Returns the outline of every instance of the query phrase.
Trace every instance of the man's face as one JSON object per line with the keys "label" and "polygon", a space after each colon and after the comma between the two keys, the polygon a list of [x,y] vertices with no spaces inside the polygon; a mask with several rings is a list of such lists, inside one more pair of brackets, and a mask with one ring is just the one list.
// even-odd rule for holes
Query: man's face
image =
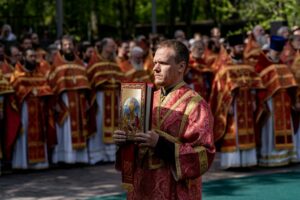
{"label": "man's face", "polygon": [[143,52],[132,52],[130,56],[130,62],[136,70],[143,70],[144,66],[143,68]]}
{"label": "man's face", "polygon": [[293,33],[292,45],[294,49],[299,50],[300,50],[300,30],[298,30]]}
{"label": "man's face", "polygon": [[264,30],[261,26],[257,25],[255,28],[253,33],[255,36],[256,37],[263,35],[264,35],[265,31]]}
{"label": "man's face", "polygon": [[184,72],[185,67],[184,63],[176,63],[175,60],[175,53],[173,49],[166,47],[162,47],[157,50],[154,57],[153,62],[154,60],[154,66],[153,70],[155,79],[155,84],[162,87],[167,87],[171,86],[175,84],[181,80]]}
{"label": "man's face", "polygon": [[39,38],[37,34],[32,34],[31,39],[33,44],[39,44]]}
{"label": "man's face", "polygon": [[91,58],[94,51],[94,48],[92,47],[88,47],[85,52],[84,56],[86,57],[84,58]]}
{"label": "man's face", "polygon": [[129,44],[127,42],[123,42],[119,49],[120,52],[119,52],[122,56],[126,57],[124,56],[128,56],[129,52]]}
{"label": "man's face", "polygon": [[116,45],[114,41],[112,40],[108,40],[108,41],[103,50],[108,53],[111,54],[115,54],[116,52]]}
{"label": "man's face", "polygon": [[300,36],[294,36],[293,40],[292,41],[292,45],[294,49],[299,50],[300,50]]}
{"label": "man's face", "polygon": [[215,38],[220,38],[221,36],[220,30],[217,28],[213,28],[211,32],[211,36]]}
{"label": "man's face", "polygon": [[290,30],[286,30],[282,33],[282,37],[285,37],[283,38],[288,39],[290,34],[289,31]]}
{"label": "man's face", "polygon": [[31,50],[27,50],[25,58],[26,61],[31,64],[35,64],[36,62],[36,55],[35,51]]}
{"label": "man's face", "polygon": [[22,44],[22,48],[25,49],[33,48],[32,47],[32,43],[31,39],[27,38],[28,39],[24,39]]}
{"label": "man's face", "polygon": [[131,59],[134,63],[140,64],[143,63],[143,52],[134,52],[133,54],[132,52]]}
{"label": "man's face", "polygon": [[181,41],[185,40],[185,33],[182,31],[178,31],[175,36],[175,39],[179,41]]}
{"label": "man's face", "polygon": [[22,55],[18,48],[12,47],[11,52],[11,60],[12,64],[15,64],[16,62],[21,60],[22,59]]}
{"label": "man's face", "polygon": [[233,48],[233,52],[235,56],[242,56],[244,51],[244,45],[242,44],[238,44],[240,45],[235,45]]}
{"label": "man's face", "polygon": [[280,58],[281,51],[276,51],[272,49],[270,49],[269,54],[273,60],[279,60]]}
{"label": "man's face", "polygon": [[193,47],[191,52],[193,57],[196,58],[201,58],[204,52],[204,46],[201,44],[195,44],[195,46]]}
{"label": "man's face", "polygon": [[72,41],[70,40],[64,40],[66,39],[62,40],[62,49],[63,53],[68,54],[72,53],[74,49],[74,46]]}

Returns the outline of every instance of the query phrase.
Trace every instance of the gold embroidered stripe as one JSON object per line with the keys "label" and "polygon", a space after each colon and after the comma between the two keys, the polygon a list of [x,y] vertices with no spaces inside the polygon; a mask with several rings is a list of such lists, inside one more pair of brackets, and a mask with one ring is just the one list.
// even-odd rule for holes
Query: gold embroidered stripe
{"label": "gold embroidered stripe", "polygon": [[44,77],[18,77],[20,76],[16,77],[16,82],[24,81],[29,82],[31,82],[38,81],[36,82],[41,81],[46,81],[46,78]]}
{"label": "gold embroidered stripe", "polygon": [[132,69],[130,70],[126,72],[125,71],[125,76],[129,76],[134,74],[136,71],[135,69]]}
{"label": "gold embroidered stripe", "polygon": [[[238,136],[251,135],[249,136],[254,135],[254,131],[251,129],[246,129],[248,130],[244,129],[246,131],[240,131],[236,134],[240,135]],[[236,137],[235,133],[234,135],[232,134],[226,134],[224,137],[224,139],[235,139]]]}
{"label": "gold embroidered stripe", "polygon": [[57,85],[61,83],[62,82],[67,80],[68,81],[74,81],[74,79],[78,80],[82,79],[80,80],[88,81],[87,77],[83,75],[78,75],[76,76],[72,77],[74,76],[69,77],[71,76],[64,77],[60,77],[56,82]]}
{"label": "gold embroidered stripe", "polygon": [[165,105],[169,100],[171,98],[173,98],[173,91],[174,91],[183,86],[184,84],[185,86],[185,82],[183,81],[181,82],[172,89],[172,91],[162,100],[161,96],[160,99],[158,107],[156,114],[156,120],[158,128],[160,128],[160,111],[161,107]]}
{"label": "gold embroidered stripe", "polygon": [[70,68],[73,69],[77,69],[83,72],[84,74],[86,71],[86,70],[83,66],[76,64],[65,64],[63,65],[57,66],[53,72],[51,73],[50,78],[50,79],[54,79],[52,78],[56,77],[57,73],[59,73],[59,72]]}
{"label": "gold embroidered stripe", "polygon": [[[98,76],[113,75],[117,77],[120,76],[118,77],[123,77],[124,74],[121,72],[119,72],[111,70],[112,71],[99,71],[93,75],[93,77],[91,83],[93,83],[96,81],[94,80],[100,77]],[[105,78],[107,78],[106,76]]]}
{"label": "gold embroidered stripe", "polygon": [[[248,81],[246,82],[253,81],[260,81],[262,80],[258,77],[252,78],[253,77],[242,76],[244,77],[233,78],[229,78],[229,80],[232,80],[234,82],[245,82]],[[264,87],[262,85],[259,87]]]}
{"label": "gold embroidered stripe", "polygon": [[88,69],[87,68],[87,73],[91,73],[95,68],[105,66],[111,66],[119,69],[120,70],[119,66],[115,63],[113,62],[99,62],[97,63],[96,63],[93,65]]}
{"label": "gold embroidered stripe", "polygon": [[279,78],[283,79],[284,78],[289,78],[293,79],[291,80],[292,83],[291,84],[286,86],[286,87],[291,86],[296,86],[296,83],[294,81],[294,76],[292,74],[288,74],[286,75],[280,76],[280,77],[277,75],[273,76],[272,79],[265,84],[265,87],[267,87],[273,83],[273,82]]}
{"label": "gold embroidered stripe", "polygon": [[5,94],[12,93],[15,91],[9,87],[8,87],[4,89],[0,86],[1,92],[0,90],[0,95]]}
{"label": "gold embroidered stripe", "polygon": [[[0,79],[0,85],[3,84],[8,84],[8,81],[6,79],[2,79],[1,81]],[[1,76],[1,78],[2,78],[2,77]]]}
{"label": "gold embroidered stripe", "polygon": [[175,180],[177,180],[177,181],[181,179],[182,177],[181,169],[180,166],[179,153],[179,149],[180,145],[175,143],[175,163],[176,173]]}
{"label": "gold embroidered stripe", "polygon": [[169,100],[169,99],[173,97],[172,94],[174,91],[178,89],[184,85],[185,85],[185,82],[181,81],[183,82],[181,82],[176,86],[175,87],[167,96],[164,100],[165,101],[161,102],[161,106],[164,106]]}
{"label": "gold embroidered stripe", "polygon": [[295,156],[296,154],[296,152],[290,152],[292,151],[285,153],[281,155],[264,155],[266,156],[261,155],[261,159],[265,160],[280,159],[288,158],[292,156]]}
{"label": "gold embroidered stripe", "polygon": [[158,126],[159,128],[162,123],[163,125],[163,123],[172,113],[173,112],[174,112],[176,107],[177,107],[183,102],[191,96],[194,92],[191,90],[187,92],[179,99],[179,100],[175,102],[172,106],[167,112],[158,125],[160,126]]}
{"label": "gold embroidered stripe", "polygon": [[199,146],[194,148],[195,152],[197,152],[199,156],[200,171],[200,175],[204,174],[208,169],[208,160],[206,150],[203,146]]}
{"label": "gold embroidered stripe", "polygon": [[[256,143],[250,143],[248,144],[240,144],[239,147],[240,150],[247,150],[252,149],[256,147],[255,144]],[[235,146],[231,146],[233,147],[221,147],[221,152],[233,152],[237,150],[237,147]]]}
{"label": "gold embroidered stripe", "polygon": [[253,72],[254,72],[254,70],[252,66],[246,65],[235,65],[233,66],[227,66],[221,69],[219,73],[218,71],[218,76],[222,76],[229,71],[241,71],[247,69],[245,70],[249,70]]}
{"label": "gold embroidered stripe", "polygon": [[275,69],[275,70],[278,69],[285,69],[283,70],[287,69],[286,65],[282,64],[275,64],[277,65],[272,65],[266,68],[260,72],[260,76],[262,77],[271,71]]}
{"label": "gold embroidered stripe", "polygon": [[158,129],[154,129],[155,132],[159,134],[159,135],[163,137],[169,141],[173,143],[181,144],[181,143],[179,139],[180,138],[177,138],[165,132]]}
{"label": "gold embroidered stripe", "polygon": [[290,150],[294,148],[294,145],[292,144],[276,144],[275,147],[276,150],[283,150],[290,149]]}
{"label": "gold embroidered stripe", "polygon": [[199,95],[198,95],[194,97],[193,97],[188,104],[186,110],[185,110],[183,118],[181,122],[179,131],[179,135],[183,134],[183,130],[186,124],[188,118],[190,114],[193,110],[198,104],[202,99],[203,98]]}

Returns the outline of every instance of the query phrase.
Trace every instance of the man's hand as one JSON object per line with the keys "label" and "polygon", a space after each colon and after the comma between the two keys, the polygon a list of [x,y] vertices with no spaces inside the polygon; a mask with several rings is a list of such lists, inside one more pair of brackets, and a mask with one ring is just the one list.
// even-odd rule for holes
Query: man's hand
{"label": "man's hand", "polygon": [[156,132],[151,130],[146,133],[138,133],[135,135],[135,139],[134,140],[139,143],[139,146],[142,147],[149,147],[154,148],[156,145],[158,141],[159,137],[159,136]]}
{"label": "man's hand", "polygon": [[125,132],[120,130],[116,130],[115,132],[114,130],[113,138],[115,143],[119,145],[124,144],[126,142],[127,136]]}

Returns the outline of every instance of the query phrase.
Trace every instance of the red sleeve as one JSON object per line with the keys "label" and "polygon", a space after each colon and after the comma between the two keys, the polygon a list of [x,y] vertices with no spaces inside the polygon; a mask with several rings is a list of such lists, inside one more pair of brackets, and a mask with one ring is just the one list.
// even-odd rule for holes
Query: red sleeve
{"label": "red sleeve", "polygon": [[181,141],[184,141],[180,144],[175,144],[175,167],[174,171],[175,179],[179,180],[184,179],[196,178],[200,176],[206,172],[210,166],[213,160],[215,153],[215,149],[213,135],[213,117],[210,109],[207,103],[198,96],[196,96],[189,102],[184,115],[187,119],[183,129],[184,130],[181,135]]}

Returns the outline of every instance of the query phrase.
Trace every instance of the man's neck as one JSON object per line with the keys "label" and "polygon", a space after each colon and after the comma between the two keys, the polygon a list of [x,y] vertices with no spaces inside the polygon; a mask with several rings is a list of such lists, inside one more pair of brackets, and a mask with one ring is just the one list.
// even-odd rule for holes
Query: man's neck
{"label": "man's neck", "polygon": [[176,86],[182,82],[184,81],[182,79],[177,82],[171,85],[163,87],[161,87],[161,91],[164,96],[168,95]]}

